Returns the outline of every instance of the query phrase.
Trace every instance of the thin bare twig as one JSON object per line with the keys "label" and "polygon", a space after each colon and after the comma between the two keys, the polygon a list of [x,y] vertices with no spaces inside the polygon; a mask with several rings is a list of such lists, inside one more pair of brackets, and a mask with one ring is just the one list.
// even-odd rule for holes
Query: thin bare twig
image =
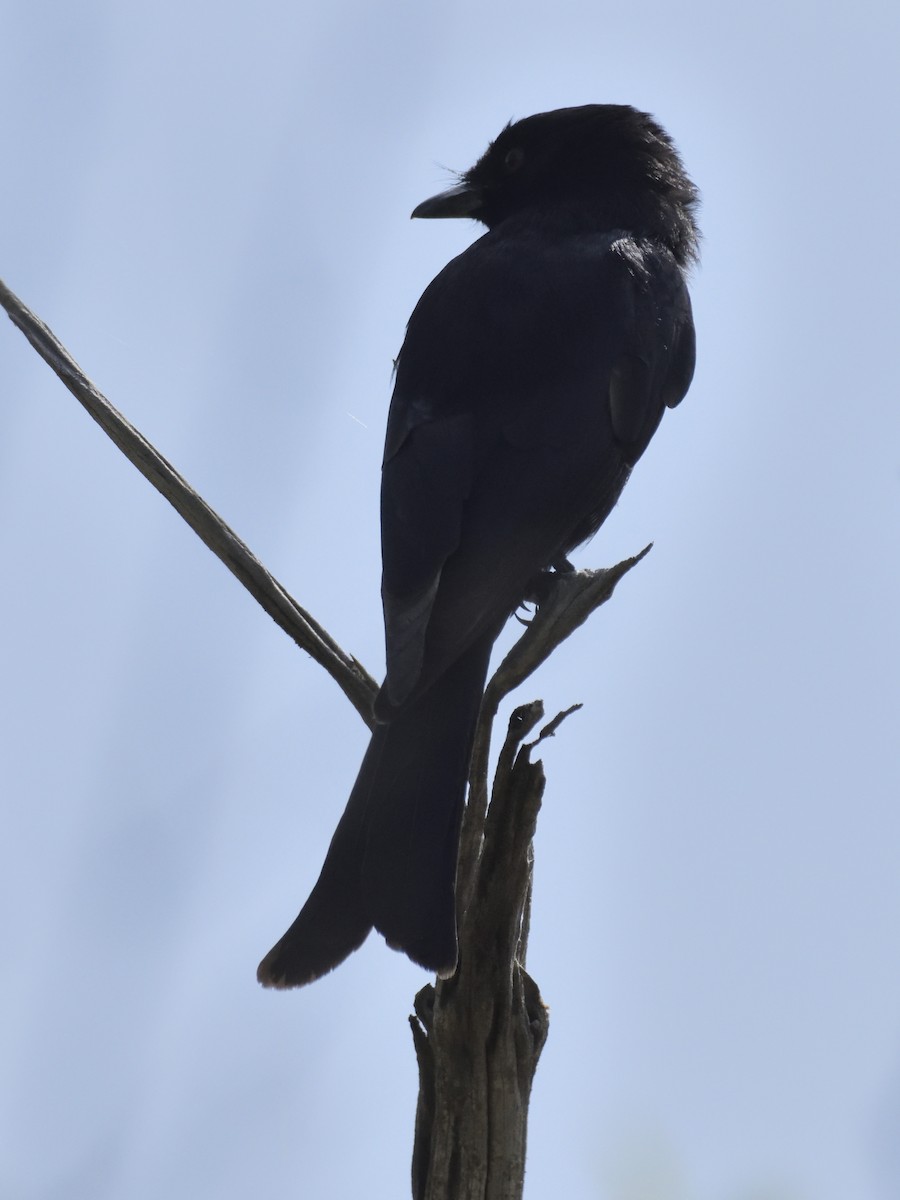
{"label": "thin bare twig", "polygon": [[229,527],[160,453],[118,412],[85,375],[51,330],[0,281],[0,303],[28,341],[124,454],[178,512],[213,553],[226,565],[275,622],[304,650],[331,675],[370,728],[374,725],[372,707],[378,685],[357,659],[345,653],[321,625],[298,604]]}
{"label": "thin bare twig", "polygon": [[471,901],[488,804],[487,785],[492,726],[502,700],[535,671],[565,639],[599,607],[611,598],[617,584],[652,549],[650,544],[640,552],[609,568],[547,574],[545,594],[526,630],[509,651],[488,683],[482,702],[470,767],[468,800],[462,829],[457,886],[459,912],[463,914]]}

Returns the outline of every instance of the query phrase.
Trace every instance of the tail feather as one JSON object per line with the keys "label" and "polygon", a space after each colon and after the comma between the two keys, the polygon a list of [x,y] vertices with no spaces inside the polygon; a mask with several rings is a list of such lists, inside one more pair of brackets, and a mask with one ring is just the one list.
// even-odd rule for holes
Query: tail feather
{"label": "tail feather", "polygon": [[320,877],[298,918],[258,966],[258,981],[269,987],[291,987],[309,983],[330,971],[362,944],[373,925],[389,944],[429,970],[451,975],[457,958],[455,882],[459,835],[471,749],[493,638],[476,642],[423,696],[396,712],[388,723],[376,727],[345,810],[330,845]]}

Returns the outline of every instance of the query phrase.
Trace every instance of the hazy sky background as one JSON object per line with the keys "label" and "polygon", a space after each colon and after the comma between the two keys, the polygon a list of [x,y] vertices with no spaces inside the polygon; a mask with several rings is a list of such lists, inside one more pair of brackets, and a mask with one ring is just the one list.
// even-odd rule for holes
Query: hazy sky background
{"label": "hazy sky background", "polygon": [[[530,967],[551,1007],[551,1033],[534,1085],[526,1194],[570,1200],[896,1200],[900,1193],[900,419],[895,372],[900,325],[899,9],[893,4],[555,3],[214,4],[31,1],[0,13],[2,163],[0,276],[47,321],[98,385],[177,466],[299,599],[376,675],[383,669],[376,497],[392,360],[414,301],[439,268],[476,236],[468,222],[409,223],[410,209],[474,160],[508,119],[563,105],[612,100],[651,110],[673,134],[703,194],[704,262],[693,281],[700,363],[690,397],[666,419],[611,519],[577,561],[604,566],[654,540],[655,548],[604,609],[521,692],[556,709],[585,704],[542,752],[549,779],[539,830]],[[0,843],[0,1197],[16,1200],[238,1200],[253,1195],[396,1198],[407,1194],[417,1076],[406,1017],[425,975],[374,937],[333,976],[300,993],[259,990],[254,967],[306,899],[363,753],[367,731],[332,682],[288,641],[93,424],[10,324],[0,325],[0,670],[3,839]]]}

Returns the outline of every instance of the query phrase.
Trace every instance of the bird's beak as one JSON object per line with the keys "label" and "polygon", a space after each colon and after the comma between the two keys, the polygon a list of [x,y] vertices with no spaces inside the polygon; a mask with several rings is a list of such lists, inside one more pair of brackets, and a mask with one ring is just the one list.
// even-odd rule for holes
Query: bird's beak
{"label": "bird's beak", "polygon": [[420,203],[411,214],[411,218],[433,218],[472,217],[477,219],[483,198],[481,189],[463,182]]}

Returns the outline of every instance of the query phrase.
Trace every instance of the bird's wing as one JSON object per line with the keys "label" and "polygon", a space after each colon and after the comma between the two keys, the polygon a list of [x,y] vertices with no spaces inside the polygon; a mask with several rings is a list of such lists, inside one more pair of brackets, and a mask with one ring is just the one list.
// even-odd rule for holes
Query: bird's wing
{"label": "bird's wing", "polygon": [[475,426],[471,414],[462,413],[420,420],[410,429],[383,466],[382,503],[383,602],[385,617],[389,680],[397,697],[408,695],[421,675],[425,634],[439,587],[444,564],[459,549],[464,514],[474,484]]}
{"label": "bird's wing", "polygon": [[428,289],[412,317],[400,359],[388,427],[382,485],[383,590],[388,670],[381,703],[390,709],[421,693],[487,629],[499,629],[537,574],[594,532],[613,506],[633,465],[648,443],[666,407],[679,401],[689,383],[693,360],[693,329],[682,275],[667,256],[630,248],[621,254],[613,237],[544,250],[545,261],[534,264],[534,247],[492,246],[488,234],[446,268]]}

